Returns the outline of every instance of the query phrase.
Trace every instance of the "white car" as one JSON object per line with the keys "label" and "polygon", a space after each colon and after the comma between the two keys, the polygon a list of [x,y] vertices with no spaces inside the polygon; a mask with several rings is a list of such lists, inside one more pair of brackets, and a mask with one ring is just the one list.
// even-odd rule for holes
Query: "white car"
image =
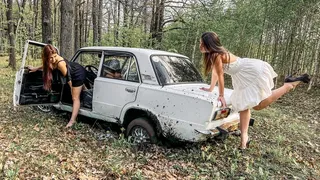
{"label": "white car", "polygon": [[[148,49],[115,47],[104,47],[85,47],[78,50],[71,60],[79,63],[87,69],[87,76],[86,85],[92,93],[92,98],[83,99],[79,114],[92,118],[117,123],[125,128],[127,136],[131,136],[135,142],[155,142],[159,136],[193,142],[202,141],[217,135],[237,131],[239,122],[239,113],[233,112],[229,99],[232,90],[225,88],[225,98],[229,108],[222,109],[219,105],[217,98],[217,88],[211,93],[200,90],[201,87],[208,87],[197,70],[187,57],[176,53]],[[60,110],[72,112],[72,100],[69,86],[57,70],[53,72],[52,92],[43,90],[42,71],[30,73],[27,67],[26,60],[29,54],[41,55],[42,47],[46,44],[28,40],[26,43],[21,67],[16,75],[13,101],[14,105],[51,105]],[[105,64],[114,59],[120,63],[119,71],[121,75],[118,79],[105,77]],[[30,51],[36,47],[39,49],[37,53]]]}

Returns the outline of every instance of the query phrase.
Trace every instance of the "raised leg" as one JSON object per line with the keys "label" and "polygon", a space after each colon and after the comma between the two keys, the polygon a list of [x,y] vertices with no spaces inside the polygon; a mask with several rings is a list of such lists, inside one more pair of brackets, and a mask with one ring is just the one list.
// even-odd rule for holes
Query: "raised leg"
{"label": "raised leg", "polygon": [[257,106],[253,107],[254,110],[261,110],[265,108],[277,100],[282,96],[288,92],[292,89],[296,87],[300,82],[301,81],[296,81],[298,82],[287,83],[283,83],[285,84],[281,87],[272,91],[272,94],[267,98],[261,101]]}
{"label": "raised leg", "polygon": [[240,148],[242,149],[246,148],[246,144],[248,140],[248,131],[250,119],[251,113],[250,115],[250,111],[248,108],[247,110],[241,111],[240,112],[240,121],[241,141]]}
{"label": "raised leg", "polygon": [[72,87],[72,98],[73,102],[72,115],[69,122],[66,127],[66,128],[70,127],[76,122],[76,118],[78,114],[80,107],[80,95],[82,88],[82,86],[78,86],[80,87]]}

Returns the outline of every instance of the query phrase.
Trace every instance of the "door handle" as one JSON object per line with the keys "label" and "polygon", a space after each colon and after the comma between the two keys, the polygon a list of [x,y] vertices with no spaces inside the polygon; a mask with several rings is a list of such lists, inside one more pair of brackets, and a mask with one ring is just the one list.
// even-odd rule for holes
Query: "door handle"
{"label": "door handle", "polygon": [[130,93],[133,93],[137,90],[130,88],[125,88],[126,91]]}

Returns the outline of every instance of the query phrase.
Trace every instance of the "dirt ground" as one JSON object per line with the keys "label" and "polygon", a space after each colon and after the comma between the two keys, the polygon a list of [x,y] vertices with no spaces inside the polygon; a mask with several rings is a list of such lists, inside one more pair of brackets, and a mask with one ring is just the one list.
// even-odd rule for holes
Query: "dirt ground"
{"label": "dirt ground", "polygon": [[12,94],[15,72],[6,67],[7,63],[6,58],[0,58],[0,179],[7,179],[320,179],[320,139],[319,135],[320,129],[319,121],[320,115],[320,88],[316,87],[306,93],[307,86],[301,85],[294,91],[286,95],[274,104],[262,111],[253,111],[253,116],[256,120],[254,126],[250,128],[250,136],[252,140],[250,149],[241,154],[237,149],[239,142],[239,137],[231,136],[223,142],[216,141],[188,144],[176,148],[158,145],[134,146],[125,140],[123,134],[112,131],[103,123],[85,119],[81,121],[71,130],[65,130],[64,127],[68,120],[63,112],[43,113],[31,107],[19,107],[14,109],[12,103]]}

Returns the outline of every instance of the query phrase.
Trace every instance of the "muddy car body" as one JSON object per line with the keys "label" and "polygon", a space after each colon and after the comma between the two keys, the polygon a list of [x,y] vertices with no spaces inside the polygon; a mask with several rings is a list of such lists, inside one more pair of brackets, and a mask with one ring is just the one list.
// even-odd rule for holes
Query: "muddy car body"
{"label": "muddy car body", "polygon": [[[186,56],[169,52],[147,49],[116,47],[86,47],[78,50],[71,60],[82,64],[87,70],[88,77],[85,83],[92,92],[92,103],[90,107],[81,106],[79,114],[92,118],[120,124],[126,129],[126,136],[132,136],[137,142],[144,141],[152,141],[161,135],[168,137],[173,137],[185,141],[202,141],[219,134],[236,130],[239,122],[239,114],[228,108],[223,110],[218,106],[217,95],[217,87],[211,94],[199,89],[203,87],[209,87],[203,81],[199,73]],[[21,67],[16,76],[14,92],[14,105],[51,105],[60,110],[72,112],[72,103],[70,89],[59,72],[54,72],[52,91],[48,92],[42,89],[42,71],[30,73],[26,67],[26,60],[28,49],[30,45],[42,47],[46,44],[31,41],[27,41]],[[119,60],[121,69],[121,75],[119,79],[105,77],[104,65],[107,61],[115,59]],[[225,98],[230,109],[229,97],[232,91],[225,88]]]}

